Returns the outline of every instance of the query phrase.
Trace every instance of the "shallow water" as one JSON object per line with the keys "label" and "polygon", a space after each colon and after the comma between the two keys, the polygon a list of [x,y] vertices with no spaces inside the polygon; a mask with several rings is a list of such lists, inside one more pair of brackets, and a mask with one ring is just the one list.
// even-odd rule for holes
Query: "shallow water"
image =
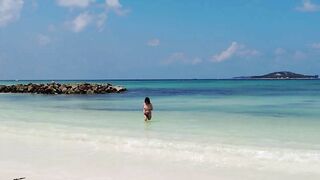
{"label": "shallow water", "polygon": [[[98,83],[109,82],[127,87],[129,91],[122,94],[90,95],[60,95],[0,94],[0,179],[11,179],[19,177],[27,177],[27,179],[126,179],[213,179],[239,179],[239,176],[249,179],[320,179],[320,80],[314,80],[140,80],[114,81],[91,81]],[[149,96],[155,109],[152,121],[147,123],[143,122],[142,105],[145,96]],[[15,81],[2,81],[1,84],[15,84]],[[34,81],[42,84],[47,81]]]}

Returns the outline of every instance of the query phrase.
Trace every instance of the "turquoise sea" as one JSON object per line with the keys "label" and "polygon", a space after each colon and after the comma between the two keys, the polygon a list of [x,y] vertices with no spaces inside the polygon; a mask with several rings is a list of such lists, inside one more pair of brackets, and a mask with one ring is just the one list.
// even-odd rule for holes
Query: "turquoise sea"
{"label": "turquoise sea", "polygon": [[[84,82],[101,83],[110,83],[126,87],[129,91],[119,94],[89,95],[46,95],[24,94],[0,94],[0,179],[11,179],[21,177],[32,180],[68,180],[79,179],[83,180],[136,179],[142,180],[147,179],[212,179],[223,180],[244,179],[275,180],[292,179],[319,180],[320,173],[320,80],[118,80],[90,81]],[[150,96],[154,109],[152,121],[145,123],[143,117],[142,106],[145,96]],[[45,83],[51,81],[0,81],[0,84],[32,83]],[[55,81],[62,83],[81,82],[85,81]]]}

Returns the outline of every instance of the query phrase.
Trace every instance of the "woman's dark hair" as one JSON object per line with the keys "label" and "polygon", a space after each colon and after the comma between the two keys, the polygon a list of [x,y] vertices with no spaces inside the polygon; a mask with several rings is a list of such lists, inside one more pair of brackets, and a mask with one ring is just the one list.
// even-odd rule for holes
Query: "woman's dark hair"
{"label": "woman's dark hair", "polygon": [[144,102],[147,104],[148,104],[152,103],[150,102],[150,98],[148,97],[146,97]]}

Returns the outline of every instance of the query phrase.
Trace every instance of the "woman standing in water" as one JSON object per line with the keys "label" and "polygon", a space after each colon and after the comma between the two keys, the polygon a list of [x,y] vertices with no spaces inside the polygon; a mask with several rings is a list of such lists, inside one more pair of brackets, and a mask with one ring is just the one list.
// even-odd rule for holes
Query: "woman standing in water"
{"label": "woman standing in water", "polygon": [[146,97],[144,102],[143,109],[143,110],[145,121],[150,120],[151,120],[152,116],[152,112],[151,112],[153,109],[152,103],[150,102],[150,98],[148,97]]}

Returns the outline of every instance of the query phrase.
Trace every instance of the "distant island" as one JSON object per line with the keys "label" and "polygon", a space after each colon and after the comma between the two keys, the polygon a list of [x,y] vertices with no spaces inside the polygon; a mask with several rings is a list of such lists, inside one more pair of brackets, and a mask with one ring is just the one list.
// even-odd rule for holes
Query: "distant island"
{"label": "distant island", "polygon": [[279,72],[275,72],[263,75],[257,76],[249,76],[235,77],[235,79],[317,79],[320,77],[317,75],[307,75],[299,74],[287,71],[281,71]]}

